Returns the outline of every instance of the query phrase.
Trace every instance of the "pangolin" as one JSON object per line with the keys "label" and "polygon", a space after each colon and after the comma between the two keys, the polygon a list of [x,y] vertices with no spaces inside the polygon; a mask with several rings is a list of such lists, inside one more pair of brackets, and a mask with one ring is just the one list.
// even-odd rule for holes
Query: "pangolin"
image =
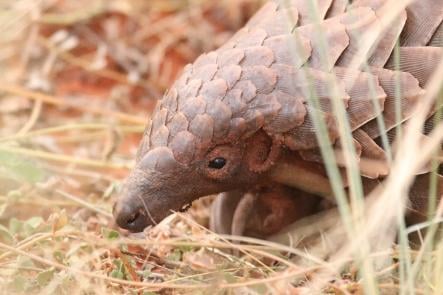
{"label": "pangolin", "polygon": [[[229,41],[217,50],[201,55],[194,63],[186,66],[182,74],[159,102],[145,131],[136,158],[136,164],[126,181],[123,191],[114,208],[114,215],[118,226],[135,232],[157,223],[172,212],[182,210],[194,200],[207,195],[220,194],[214,205],[211,224],[214,230],[221,233],[243,234],[248,224],[263,234],[270,234],[289,222],[309,212],[319,210],[313,202],[315,195],[330,195],[330,184],[325,172],[313,117],[322,119],[332,146],[336,150],[338,165],[345,166],[340,161],[338,118],[333,110],[333,100],[338,100],[345,108],[363,179],[376,181],[390,173],[380,136],[384,134],[390,139],[395,135],[395,126],[408,120],[412,115],[416,104],[425,93],[426,85],[443,56],[443,0],[424,0],[410,1],[399,9],[406,1],[368,0],[292,0],[284,1],[270,0]],[[396,113],[396,96],[400,97],[400,121]],[[417,185],[427,184],[425,173],[419,180]],[[424,196],[416,188],[413,194],[418,200]],[[282,206],[271,206],[267,200],[273,200]],[[255,219],[248,220],[248,213],[255,212]],[[378,127],[382,121],[384,130]]]}

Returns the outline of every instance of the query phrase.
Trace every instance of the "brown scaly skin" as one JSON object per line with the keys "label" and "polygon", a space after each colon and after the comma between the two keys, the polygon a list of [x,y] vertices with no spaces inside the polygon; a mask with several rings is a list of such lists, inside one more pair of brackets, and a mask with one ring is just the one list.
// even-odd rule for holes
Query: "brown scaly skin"
{"label": "brown scaly skin", "polygon": [[[286,1],[270,1],[228,42],[218,50],[200,56],[193,64],[186,67],[182,75],[165,95],[153,115],[152,122],[147,127],[137,156],[136,167],[128,178],[123,192],[114,209],[114,216],[121,227],[134,231],[141,231],[144,227],[157,223],[174,210],[179,210],[197,198],[210,194],[233,191],[247,194],[264,183],[280,182],[305,190],[321,188],[327,192],[324,171],[309,168],[314,164],[322,166],[322,161],[311,115],[317,114],[324,119],[328,133],[336,151],[338,165],[345,169],[340,152],[338,125],[331,106],[332,99],[341,100],[347,112],[356,150],[361,159],[360,168],[362,176],[375,179],[389,174],[385,153],[375,141],[380,135],[376,120],[380,115],[388,131],[396,126],[395,99],[397,93],[402,97],[401,114],[405,121],[412,115],[414,107],[425,91],[424,86],[442,57],[443,0],[418,0],[390,20],[388,15],[392,10],[385,0],[355,0],[347,9],[345,0],[317,0],[320,25],[312,25],[309,6],[305,0]],[[299,171],[309,171],[309,177],[300,172],[290,180],[275,176],[276,166],[287,164],[287,153],[301,158],[294,167]],[[400,72],[394,72],[395,65],[391,56],[395,43],[400,38]],[[307,104],[312,93],[319,99],[319,106]],[[328,45],[325,61],[321,48],[323,43]],[[226,211],[217,223],[224,223],[224,216],[234,216]],[[380,105],[380,113],[374,106],[373,100]],[[333,95],[329,86],[332,82],[335,86]],[[400,94],[396,91],[400,83]]]}

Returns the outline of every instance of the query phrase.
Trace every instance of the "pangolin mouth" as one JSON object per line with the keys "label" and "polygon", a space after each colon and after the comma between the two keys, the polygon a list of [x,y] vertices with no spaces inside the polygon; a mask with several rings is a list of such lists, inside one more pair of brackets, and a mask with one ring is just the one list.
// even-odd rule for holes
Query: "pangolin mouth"
{"label": "pangolin mouth", "polygon": [[192,201],[188,203],[187,203],[181,207],[178,211],[182,213],[183,213],[189,210],[192,206]]}

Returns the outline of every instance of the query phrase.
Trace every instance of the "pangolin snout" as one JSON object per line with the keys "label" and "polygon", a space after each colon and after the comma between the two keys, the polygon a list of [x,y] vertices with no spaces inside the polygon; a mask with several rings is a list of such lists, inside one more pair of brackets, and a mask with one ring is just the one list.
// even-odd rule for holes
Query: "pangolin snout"
{"label": "pangolin snout", "polygon": [[132,232],[141,232],[145,228],[151,224],[147,215],[148,215],[146,211],[142,206],[138,206],[132,202],[128,202],[118,201],[115,205],[113,211],[114,218],[119,227],[126,229]]}
{"label": "pangolin snout", "polygon": [[[169,169],[162,171],[158,171],[149,166],[153,160],[149,156],[153,154],[148,152],[148,157],[141,160],[131,172],[124,183],[113,211],[114,217],[116,222],[119,226],[132,232],[139,232],[144,230],[148,226],[156,224],[175,211],[180,211],[185,205],[190,203],[199,196],[203,196],[204,194],[198,194],[194,184],[189,182],[190,174],[190,170],[178,169],[181,168],[176,162],[169,159]],[[155,160],[156,168],[161,169],[165,168],[165,164],[159,160]]]}
{"label": "pangolin snout", "polygon": [[134,169],[125,181],[119,196],[113,208],[113,213],[115,221],[119,227],[126,229],[132,232],[141,232],[148,226],[154,223],[152,218],[148,213],[150,201],[149,195],[149,190],[151,186],[151,182],[145,178],[145,173],[139,169]]}
{"label": "pangolin snout", "polygon": [[141,232],[148,226],[156,224],[172,212],[169,210],[178,210],[182,205],[182,198],[179,197],[176,190],[168,190],[169,186],[164,186],[165,181],[157,176],[146,173],[143,169],[136,168],[131,173],[126,180],[113,210],[113,214],[117,225],[132,232]]}

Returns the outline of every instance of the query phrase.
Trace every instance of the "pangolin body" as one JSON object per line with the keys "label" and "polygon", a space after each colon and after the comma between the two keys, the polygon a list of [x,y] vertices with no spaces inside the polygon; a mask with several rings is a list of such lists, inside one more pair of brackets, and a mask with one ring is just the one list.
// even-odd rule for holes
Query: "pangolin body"
{"label": "pangolin body", "polygon": [[[118,225],[133,231],[140,231],[146,226],[158,222],[173,210],[178,210],[195,199],[209,194],[222,193],[224,199],[253,190],[259,185],[273,182],[273,167],[290,160],[303,171],[311,173],[294,186],[302,190],[314,188],[314,193],[321,193],[321,186],[316,179],[323,180],[322,161],[314,118],[320,118],[335,149],[340,151],[338,123],[333,100],[339,101],[345,108],[356,151],[361,158],[360,169],[362,176],[375,179],[387,175],[386,155],[377,139],[384,133],[392,137],[390,130],[411,116],[417,103],[425,92],[426,84],[443,56],[443,0],[418,0],[398,10],[401,1],[373,0],[356,0],[349,4],[347,0],[298,0],[280,1],[274,0],[264,5],[247,24],[219,49],[202,55],[191,65],[186,66],[181,76],[172,86],[159,103],[146,130],[137,155],[136,166],[128,178],[122,196],[116,205],[114,212]],[[401,98],[400,117],[396,116],[396,96]],[[376,117],[382,117],[384,131],[380,129]],[[392,52],[399,41],[398,60]],[[377,166],[364,164],[372,161],[382,164]]]}

